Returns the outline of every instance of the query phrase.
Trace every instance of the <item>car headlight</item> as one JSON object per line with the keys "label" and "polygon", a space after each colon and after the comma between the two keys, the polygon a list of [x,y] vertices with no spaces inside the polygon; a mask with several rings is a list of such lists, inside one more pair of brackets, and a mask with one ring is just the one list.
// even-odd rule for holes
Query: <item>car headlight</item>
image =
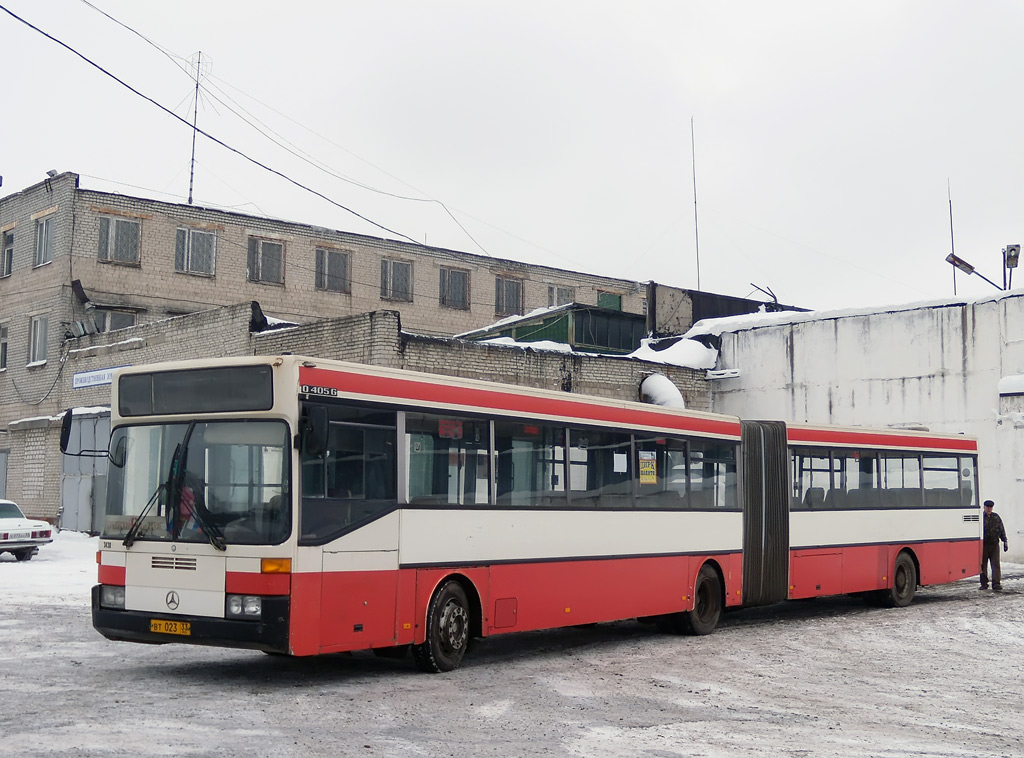
{"label": "car headlight", "polygon": [[257,619],[261,618],[262,612],[262,599],[260,596],[246,595],[227,595],[226,600],[226,616],[230,618]]}
{"label": "car headlight", "polygon": [[109,609],[125,610],[125,586],[102,585],[100,593],[100,606]]}

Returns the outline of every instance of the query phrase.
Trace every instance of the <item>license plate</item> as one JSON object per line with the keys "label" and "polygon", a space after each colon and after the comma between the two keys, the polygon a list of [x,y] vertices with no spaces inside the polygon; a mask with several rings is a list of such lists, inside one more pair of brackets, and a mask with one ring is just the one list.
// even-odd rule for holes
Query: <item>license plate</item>
{"label": "license plate", "polygon": [[191,627],[190,622],[178,621],[159,619],[151,619],[150,624],[150,631],[156,633],[170,634],[174,635],[191,636]]}
{"label": "license plate", "polygon": [[9,539],[14,540],[29,539],[31,536],[31,532],[25,531],[27,532],[13,532],[9,533]]}

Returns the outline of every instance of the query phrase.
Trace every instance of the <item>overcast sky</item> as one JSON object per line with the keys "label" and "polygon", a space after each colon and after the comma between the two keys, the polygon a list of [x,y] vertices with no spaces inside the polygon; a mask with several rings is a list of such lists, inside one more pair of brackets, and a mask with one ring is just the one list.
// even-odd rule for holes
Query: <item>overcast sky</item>
{"label": "overcast sky", "polygon": [[[1024,81],[1024,5],[1017,0],[965,2],[667,2],[412,0],[289,2],[83,0],[0,0],[6,7],[191,123],[194,94],[187,63],[199,50],[213,67],[202,81],[198,126],[230,146],[332,199],[332,205],[199,135],[193,202],[488,255],[692,288],[715,293],[759,296],[750,283],[773,290],[781,302],[819,309],[901,303],[953,296],[948,186],[951,190],[955,252],[1001,284],[1003,247],[1024,241]],[[0,11],[3,116],[0,120],[0,197],[37,183],[49,169],[81,173],[83,187],[183,202],[188,198],[191,129],[38,32]],[[957,274],[958,294],[995,292],[984,280]],[[695,137],[698,236],[695,232],[691,120]],[[146,39],[101,15],[98,7]],[[444,202],[408,201],[384,193]]]}

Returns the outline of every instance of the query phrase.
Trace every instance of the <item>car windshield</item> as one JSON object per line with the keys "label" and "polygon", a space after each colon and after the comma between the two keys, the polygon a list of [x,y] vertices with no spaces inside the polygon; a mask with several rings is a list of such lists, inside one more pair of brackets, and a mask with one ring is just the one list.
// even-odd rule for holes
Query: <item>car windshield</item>
{"label": "car windshield", "polygon": [[22,519],[24,516],[18,507],[18,506],[11,502],[0,502],[0,518],[15,518]]}
{"label": "car windshield", "polygon": [[[199,542],[222,540],[228,544],[268,544],[282,542],[291,532],[291,512],[288,482],[290,452],[288,427],[281,421],[237,421],[121,426],[111,436],[109,474],[103,537],[120,540],[132,530],[131,540],[153,540]],[[141,514],[141,523],[132,531]]]}

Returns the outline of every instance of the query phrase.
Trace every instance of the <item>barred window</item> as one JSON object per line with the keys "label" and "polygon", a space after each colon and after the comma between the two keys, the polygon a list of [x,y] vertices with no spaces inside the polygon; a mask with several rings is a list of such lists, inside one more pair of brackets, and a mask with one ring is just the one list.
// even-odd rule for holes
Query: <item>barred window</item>
{"label": "barred window", "polygon": [[248,241],[248,268],[247,277],[249,281],[280,284],[284,284],[284,243],[250,237]]}
{"label": "barred window", "polygon": [[550,307],[568,304],[573,302],[575,297],[574,288],[549,285],[548,290],[548,306]]}
{"label": "barred window", "polygon": [[523,280],[516,278],[497,276],[495,280],[495,310],[497,314],[515,315],[523,313]]}
{"label": "barred window", "polygon": [[386,259],[381,260],[381,298],[385,299],[410,302],[413,300],[412,278],[412,263],[408,262]]}
{"label": "barred window", "polygon": [[2,251],[0,251],[0,278],[7,277],[11,275],[13,268],[14,231],[3,232],[2,247]]}
{"label": "barred window", "polygon": [[55,229],[55,218],[53,214],[36,220],[36,240],[34,265],[39,266],[51,261],[53,256],[53,236]]}
{"label": "barred window", "polygon": [[209,276],[215,275],[216,234],[189,228],[178,228],[176,233],[175,272]]}
{"label": "barred window", "polygon": [[140,223],[134,220],[106,217],[100,217],[98,259],[104,261],[132,264],[139,264]]}
{"label": "barred window", "polygon": [[317,248],[316,253],[316,289],[336,292],[347,293],[351,291],[351,286],[349,274],[349,255],[345,252],[334,250]]}
{"label": "barred window", "polygon": [[447,307],[466,310],[470,308],[470,275],[469,271],[441,267],[440,272],[440,304]]}

